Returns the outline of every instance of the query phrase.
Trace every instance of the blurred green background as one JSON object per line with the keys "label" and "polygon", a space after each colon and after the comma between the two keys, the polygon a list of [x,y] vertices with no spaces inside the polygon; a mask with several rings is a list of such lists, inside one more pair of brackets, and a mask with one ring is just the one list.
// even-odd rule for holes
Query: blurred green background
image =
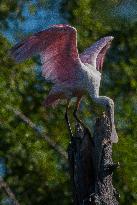
{"label": "blurred green background", "polygon": [[[45,134],[65,151],[69,143],[68,134],[64,120],[65,102],[54,109],[46,109],[41,105],[51,86],[51,85],[45,82],[41,76],[40,63],[39,58],[34,58],[21,64],[17,64],[10,59],[8,55],[9,49],[18,41],[32,33],[47,28],[49,25],[59,23],[68,23],[74,26],[78,31],[78,48],[80,52],[100,38],[107,35],[113,35],[115,38],[107,55],[103,70],[101,89],[100,93],[114,99],[115,105],[115,117],[116,125],[119,137],[119,143],[113,146],[113,157],[115,161],[119,161],[121,165],[120,169],[115,172],[114,177],[114,182],[115,186],[119,191],[121,196],[120,201],[120,205],[137,205],[137,102],[137,4],[135,0],[56,0],[28,0],[24,1],[20,0],[0,0],[0,106],[0,174],[9,185],[21,205],[55,205],[68,205],[72,204],[72,195],[67,162],[65,158],[40,136],[40,133]],[[80,116],[88,125],[92,124],[92,116],[89,99],[85,98],[81,104],[80,111]],[[0,204],[5,205],[12,204],[2,189],[0,191]],[[30,123],[25,123],[26,118],[22,118],[25,114],[35,125]],[[72,104],[71,112],[74,108]],[[20,114],[15,111],[18,110]]]}

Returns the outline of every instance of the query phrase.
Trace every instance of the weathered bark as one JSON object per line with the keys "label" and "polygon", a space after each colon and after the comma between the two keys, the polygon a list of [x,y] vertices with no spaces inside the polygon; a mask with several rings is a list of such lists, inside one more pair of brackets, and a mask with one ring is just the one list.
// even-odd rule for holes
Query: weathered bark
{"label": "weathered bark", "polygon": [[113,170],[117,167],[117,164],[113,163],[112,158],[112,144],[110,140],[111,133],[111,129],[109,120],[107,116],[104,115],[97,119],[94,128],[94,133],[92,138],[88,129],[83,128],[80,124],[77,124],[75,137],[73,137],[70,144],[68,148],[68,155],[70,171],[71,178],[73,190],[74,205],[114,205],[118,205],[117,196],[118,195],[112,183]]}

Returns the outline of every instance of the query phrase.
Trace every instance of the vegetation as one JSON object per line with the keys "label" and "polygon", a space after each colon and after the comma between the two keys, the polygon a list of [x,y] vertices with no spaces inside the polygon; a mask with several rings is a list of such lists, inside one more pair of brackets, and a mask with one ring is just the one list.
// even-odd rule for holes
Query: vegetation
{"label": "vegetation", "polygon": [[[31,128],[29,123],[25,123],[14,110],[19,110],[34,123],[35,123],[39,130],[43,132],[65,150],[66,150],[69,141],[64,119],[65,103],[54,109],[46,109],[41,105],[44,99],[49,90],[51,85],[46,83],[41,76],[38,59],[29,60],[21,64],[17,64],[10,59],[8,55],[8,51],[12,46],[4,32],[12,31],[12,26],[15,22],[22,23],[29,17],[24,16],[24,10],[25,6],[29,6],[30,16],[38,12],[40,7],[46,8],[49,4],[42,0],[36,7],[34,1],[26,1],[25,5],[22,1],[13,1],[11,2],[3,0],[0,4],[0,27],[1,29],[0,42],[1,47],[0,52],[0,104],[0,157],[5,160],[6,170],[5,180],[15,194],[21,205],[31,204],[40,205],[46,205],[61,204],[65,205],[72,204],[67,162],[60,153],[53,149],[45,139],[38,136],[40,136],[36,129]],[[76,27],[78,31],[78,46],[80,52],[101,37],[112,34],[115,38],[105,61],[103,72],[103,78],[101,88],[101,95],[110,96],[115,102],[115,117],[119,138],[119,143],[114,146],[114,159],[120,162],[121,166],[119,170],[115,173],[114,182],[121,195],[120,204],[125,204],[137,205],[137,142],[137,126],[137,110],[136,106],[137,98],[137,49],[137,33],[136,29],[137,23],[131,19],[110,15],[113,8],[117,8],[120,1],[108,1],[82,0],[78,1],[72,0],[63,3],[61,11],[66,11],[64,16],[70,24]],[[93,115],[91,116],[91,108],[89,99],[84,98],[81,107],[81,116],[89,126]],[[2,204],[6,203],[7,197],[1,188],[0,193],[0,200]],[[15,30],[11,39],[20,39],[24,34]]]}

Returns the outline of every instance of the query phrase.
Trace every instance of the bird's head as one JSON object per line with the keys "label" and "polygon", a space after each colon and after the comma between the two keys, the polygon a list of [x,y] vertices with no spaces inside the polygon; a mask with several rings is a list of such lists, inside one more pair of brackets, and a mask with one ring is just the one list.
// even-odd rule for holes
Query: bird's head
{"label": "bird's head", "polygon": [[112,41],[115,38],[111,36],[107,36],[102,38],[96,42],[90,47],[85,50],[81,55],[80,53],[80,58],[83,63],[87,63],[90,64],[95,67],[98,71],[101,71],[103,66],[105,56],[110,46]]}
{"label": "bird's head", "polygon": [[112,143],[117,143],[118,141],[118,137],[115,126],[114,119],[114,104],[113,100],[108,97],[104,96],[100,96],[99,98],[96,98],[96,102],[100,104],[104,109],[105,107],[105,112],[109,118],[110,122],[111,130],[111,139]]}
{"label": "bird's head", "polygon": [[106,96],[100,96],[99,98],[95,98],[95,101],[99,104],[104,108],[105,108],[106,112],[108,110],[114,110],[114,101],[110,98]]}

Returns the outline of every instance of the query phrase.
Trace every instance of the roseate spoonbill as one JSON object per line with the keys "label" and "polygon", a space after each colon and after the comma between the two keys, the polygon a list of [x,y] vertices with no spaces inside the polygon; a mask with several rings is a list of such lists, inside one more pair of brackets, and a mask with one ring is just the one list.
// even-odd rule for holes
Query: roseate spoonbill
{"label": "roseate spoonbill", "polygon": [[68,111],[70,101],[72,97],[77,97],[76,108],[74,112],[75,118],[79,121],[77,116],[77,112],[81,98],[85,93],[89,94],[93,101],[102,106],[109,113],[111,121],[112,132],[111,137],[112,142],[115,143],[119,140],[116,131],[114,121],[114,105],[113,100],[105,96],[99,96],[99,91],[101,76],[101,72],[106,52],[110,46],[113,37],[109,36],[102,38],[92,45],[79,55],[77,48],[77,32],[75,28],[69,25],[63,24],[58,25],[54,25],[47,29],[37,33],[29,37],[21,42],[17,44],[12,48],[10,52],[12,57],[18,62],[20,62],[36,54],[40,54],[42,65],[42,74],[45,78],[45,79],[49,80],[54,84],[49,94],[46,98],[44,103],[47,107],[55,104],[61,99],[67,99],[66,118],[70,132],[72,133],[67,113]]}

